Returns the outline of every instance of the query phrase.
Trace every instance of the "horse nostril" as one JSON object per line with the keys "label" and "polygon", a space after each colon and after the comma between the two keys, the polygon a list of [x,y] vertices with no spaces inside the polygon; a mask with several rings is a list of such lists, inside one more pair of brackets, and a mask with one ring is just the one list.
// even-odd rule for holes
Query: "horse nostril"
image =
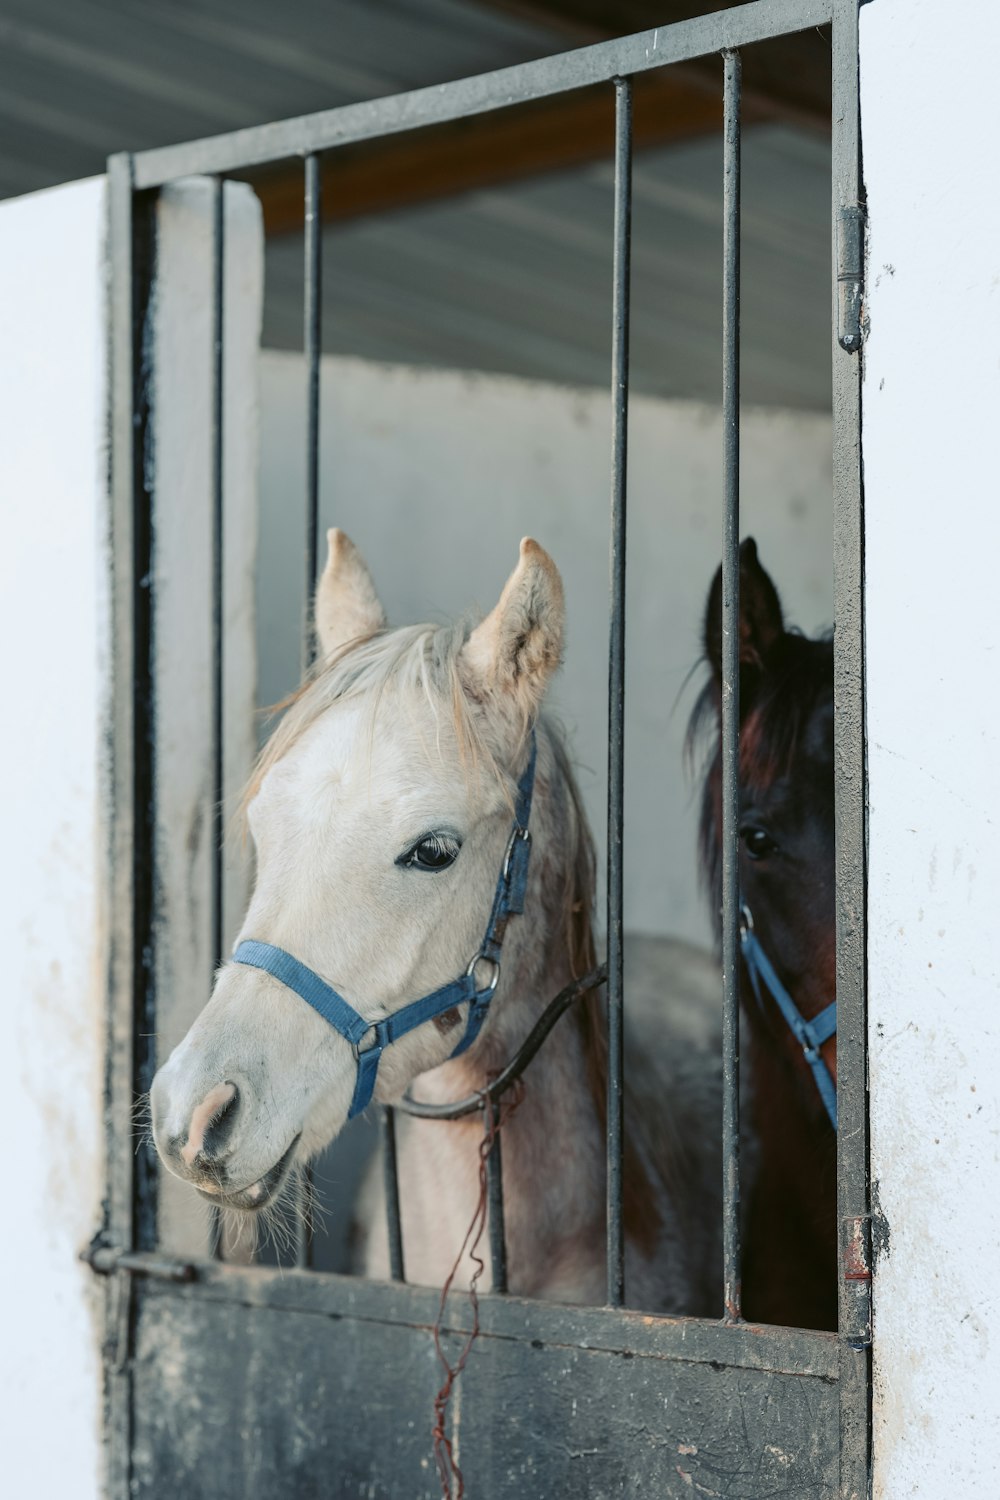
{"label": "horse nostril", "polygon": [[188,1129],[187,1140],[180,1149],[179,1156],[189,1168],[198,1156],[214,1157],[223,1148],[226,1138],[230,1133],[238,1112],[239,1092],[235,1084],[227,1081],[211,1089],[193,1111]]}
{"label": "horse nostril", "polygon": [[233,1095],[213,1117],[204,1132],[201,1153],[210,1160],[218,1158],[225,1146],[226,1142],[232,1131],[240,1105],[240,1096],[238,1088],[232,1083]]}

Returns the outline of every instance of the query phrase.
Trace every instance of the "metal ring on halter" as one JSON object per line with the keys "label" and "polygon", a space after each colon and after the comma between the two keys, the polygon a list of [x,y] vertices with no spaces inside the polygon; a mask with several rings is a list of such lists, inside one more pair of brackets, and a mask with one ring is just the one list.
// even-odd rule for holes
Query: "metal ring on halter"
{"label": "metal ring on halter", "polygon": [[474,971],[480,963],[486,963],[492,966],[493,972],[489,984],[483,989],[477,989],[477,998],[482,995],[488,995],[492,996],[496,989],[500,978],[501,966],[499,959],[489,957],[480,950],[471,959],[466,971],[467,976],[474,976]]}
{"label": "metal ring on halter", "polygon": [[444,1104],[430,1104],[415,1100],[408,1091],[396,1107],[415,1117],[429,1119],[450,1120],[463,1117],[482,1109],[486,1100],[496,1102],[519,1079],[560,1018],[573,1003],[605,984],[607,976],[606,965],[602,964],[582,978],[567,985],[549,1003],[514,1056],[501,1071],[483,1090],[479,1090],[456,1102]]}
{"label": "metal ring on halter", "polygon": [[[373,1022],[359,1042],[352,1044],[356,1060],[362,1053],[366,1053],[377,1047],[386,1045],[379,1035],[379,1028],[385,1025],[388,1018],[384,1018],[377,1022]],[[369,1033],[372,1033],[373,1040],[364,1046],[365,1040]]]}
{"label": "metal ring on halter", "polygon": [[502,872],[502,879],[506,880],[509,874],[511,862],[515,845],[519,840],[530,844],[531,834],[528,829],[517,826],[513,830],[508,841]]}
{"label": "metal ring on halter", "polygon": [[748,905],[744,903],[740,909],[740,930],[743,934],[754,931],[754,923],[751,910]]}

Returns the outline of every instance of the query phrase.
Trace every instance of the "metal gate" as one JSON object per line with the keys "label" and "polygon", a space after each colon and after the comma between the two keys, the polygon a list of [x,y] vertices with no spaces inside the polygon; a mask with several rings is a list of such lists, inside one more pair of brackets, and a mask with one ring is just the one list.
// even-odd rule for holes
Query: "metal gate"
{"label": "metal gate", "polygon": [[[584,86],[605,86],[616,129],[614,234],[608,863],[609,1122],[608,1306],[576,1309],[494,1295],[483,1300],[481,1341],[461,1381],[461,1426],[474,1493],[485,1495],[866,1495],[868,1486],[870,1361],[865,1018],[865,793],[860,448],[860,295],[862,227],[859,178],[857,0],[759,0],[733,9],[484,76],[171,148],[111,159],[111,470],[114,527],[113,950],[110,977],[108,1108],[110,1182],[105,1231],[90,1258],[108,1277],[107,1367],[111,1490],[115,1496],[234,1496],[435,1495],[438,1485],[428,1461],[437,1292],[322,1273],[173,1259],[157,1244],[155,1161],[133,1147],[132,1101],[150,1084],[157,1001],[154,978],[157,764],[155,603],[150,586],[156,525],[147,424],[150,374],[144,332],[153,273],[151,216],[158,191],[179,178],[201,173],[213,178],[216,210],[213,434],[214,802],[222,804],[223,178],[287,158],[304,158],[309,449],[308,468],[309,581],[316,577],[321,155],[344,145],[534,101]],[[632,77],[649,70],[718,53],[725,109],[724,423],[725,427],[724,592],[730,641],[737,642],[739,516],[740,48],[795,31],[832,26],[834,311],[833,316],[838,1075],[839,1334],[754,1326],[739,1318],[737,877],[734,858],[725,875],[725,1289],[720,1288],[720,1321],[652,1317],[625,1310],[621,1216],[624,620]],[[737,827],[737,725],[730,710],[724,723],[725,827]],[[214,922],[217,955],[223,926],[218,868]],[[737,677],[735,649],[724,666],[728,689]],[[463,1330],[464,1306],[455,1305],[448,1326]]]}

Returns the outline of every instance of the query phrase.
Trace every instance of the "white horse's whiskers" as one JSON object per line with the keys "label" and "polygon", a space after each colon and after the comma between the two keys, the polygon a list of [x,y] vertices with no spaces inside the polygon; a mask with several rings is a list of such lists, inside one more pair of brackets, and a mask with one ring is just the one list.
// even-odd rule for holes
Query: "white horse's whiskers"
{"label": "white horse's whiskers", "polygon": [[151,1106],[149,1092],[144,1092],[134,1099],[131,1113],[136,1156],[139,1152],[154,1148]]}

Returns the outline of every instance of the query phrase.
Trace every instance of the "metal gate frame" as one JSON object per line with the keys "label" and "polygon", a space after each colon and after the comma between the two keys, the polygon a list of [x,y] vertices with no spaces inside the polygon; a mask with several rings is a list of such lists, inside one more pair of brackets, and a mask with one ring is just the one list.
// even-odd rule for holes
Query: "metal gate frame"
{"label": "metal gate frame", "polygon": [[[726,126],[724,416],[727,430],[724,577],[728,621],[738,607],[739,47],[821,25],[832,25],[835,767],[837,832],[839,1334],[750,1326],[739,1319],[738,1186],[731,1173],[739,1170],[735,865],[731,861],[723,953],[726,986],[726,1114],[723,1140],[730,1185],[725,1216],[726,1314],[722,1321],[650,1317],[624,1310],[620,1213],[621,1091],[609,1086],[609,1307],[572,1309],[499,1296],[484,1299],[483,1343],[508,1370],[524,1375],[534,1399],[555,1378],[541,1351],[556,1352],[592,1401],[642,1412],[643,1430],[699,1409],[710,1433],[732,1433],[735,1466],[702,1468],[691,1445],[635,1461],[664,1494],[703,1488],[698,1474],[739,1476],[741,1495],[772,1493],[781,1470],[760,1461],[767,1409],[801,1397],[798,1416],[789,1416],[787,1440],[819,1448],[809,1491],[859,1500],[868,1493],[870,1456],[870,1310],[865,951],[865,852],[866,850],[860,372],[863,218],[858,114],[858,0],[768,0],[442,86],[109,161],[111,298],[110,484],[112,497],[113,720],[110,746],[113,814],[108,866],[114,916],[109,973],[107,1213],[94,1268],[108,1273],[106,1350],[110,1492],[118,1498],[142,1492],[134,1449],[155,1375],[156,1343],[142,1342],[168,1308],[194,1325],[222,1319],[239,1354],[242,1327],[255,1317],[276,1311],[290,1328],[337,1328],[360,1359],[365,1331],[424,1338],[436,1317],[437,1292],[312,1272],[284,1275],[208,1261],[189,1266],[156,1253],[155,1167],[134,1152],[132,1110],[136,1089],[148,1087],[155,1025],[149,942],[154,918],[153,526],[144,447],[147,395],[143,332],[152,275],[152,217],[157,189],[182,176],[205,174],[216,178],[217,244],[220,242],[224,175],[278,160],[303,156],[306,207],[306,356],[309,370],[309,580],[315,578],[319,356],[319,154],[338,146],[490,111],[598,83],[613,86],[617,107],[609,754],[609,1027],[612,1083],[621,1080],[621,833],[630,177],[630,79],[635,73],[721,52],[724,56]],[[218,610],[223,534],[221,532],[222,255],[217,251],[214,415],[215,578]],[[731,789],[726,797],[730,831],[735,808],[736,731],[732,712],[723,728]],[[588,1376],[585,1355],[606,1355]],[[298,1349],[307,1367],[314,1340]],[[287,1419],[276,1399],[273,1422]]]}

